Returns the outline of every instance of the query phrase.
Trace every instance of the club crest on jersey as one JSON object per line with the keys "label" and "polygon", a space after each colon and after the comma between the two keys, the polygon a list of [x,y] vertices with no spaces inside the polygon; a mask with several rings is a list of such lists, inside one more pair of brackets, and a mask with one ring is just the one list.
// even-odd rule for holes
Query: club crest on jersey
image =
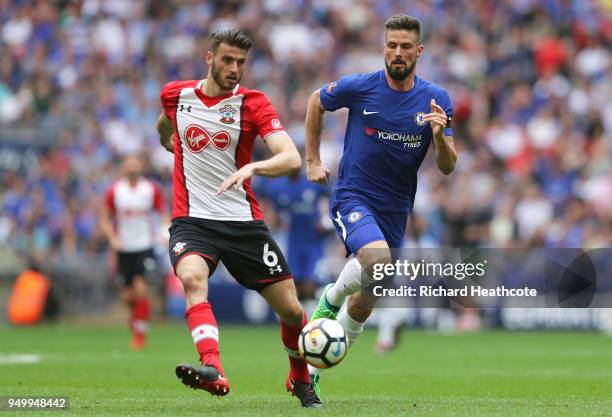
{"label": "club crest on jersey", "polygon": [[335,88],[337,84],[337,82],[335,81],[331,83],[330,83],[326,89],[326,91],[327,93],[331,93]]}
{"label": "club crest on jersey", "polygon": [[424,126],[427,122],[424,119],[425,113],[423,112],[419,112],[415,115],[414,119],[415,123],[420,126]]}
{"label": "club crest on jersey", "polygon": [[235,121],[234,117],[237,112],[236,108],[228,104],[219,109],[220,114],[221,112],[222,118],[219,120],[223,123],[228,124],[233,124]]}
{"label": "club crest on jersey", "polygon": [[184,252],[186,247],[187,243],[179,241],[174,245],[172,251],[173,249],[174,254],[177,256]]}
{"label": "club crest on jersey", "polygon": [[348,217],[349,223],[354,223],[360,220],[362,216],[361,212],[359,211],[353,211],[355,212],[351,212]]}
{"label": "club crest on jersey", "polygon": [[217,132],[212,135],[202,127],[195,124],[190,124],[185,130],[184,134],[185,142],[189,150],[193,153],[199,153],[211,144],[220,151],[224,151],[228,148],[230,141],[230,135],[228,132],[224,131]]}

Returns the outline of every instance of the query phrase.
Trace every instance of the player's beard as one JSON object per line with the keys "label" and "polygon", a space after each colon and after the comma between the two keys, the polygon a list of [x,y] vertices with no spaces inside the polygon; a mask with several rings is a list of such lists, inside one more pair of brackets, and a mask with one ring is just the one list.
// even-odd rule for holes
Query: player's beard
{"label": "player's beard", "polygon": [[[388,73],[390,77],[394,80],[398,81],[402,81],[406,79],[412,72],[415,68],[416,62],[409,64],[403,61],[393,60],[390,66],[385,60],[385,65]],[[402,63],[407,66],[403,69],[393,69],[393,63]]]}
{"label": "player's beard", "polygon": [[240,76],[235,80],[229,80],[223,77],[220,70],[218,69],[213,60],[211,68],[211,74],[213,79],[218,86],[225,90],[232,90],[236,84],[238,84],[240,80]]}
{"label": "player's beard", "polygon": [[137,172],[127,172],[126,171],[125,176],[128,180],[128,181],[133,183],[137,182],[140,176],[141,175]]}

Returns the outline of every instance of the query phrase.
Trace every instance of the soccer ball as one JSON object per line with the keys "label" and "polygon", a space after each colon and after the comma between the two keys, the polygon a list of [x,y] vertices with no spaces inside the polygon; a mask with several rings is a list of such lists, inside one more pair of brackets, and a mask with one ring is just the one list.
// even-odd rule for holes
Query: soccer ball
{"label": "soccer ball", "polygon": [[303,328],[298,341],[298,347],[300,356],[313,366],[319,368],[328,368],[337,365],[345,357],[348,347],[346,334],[343,328],[337,321],[323,318],[310,322]]}

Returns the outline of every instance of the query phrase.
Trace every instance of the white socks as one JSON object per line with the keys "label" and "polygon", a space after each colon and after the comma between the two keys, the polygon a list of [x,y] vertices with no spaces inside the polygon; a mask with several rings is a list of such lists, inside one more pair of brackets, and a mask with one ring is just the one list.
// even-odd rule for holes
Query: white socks
{"label": "white socks", "polygon": [[[360,291],[362,287],[362,268],[357,258],[353,257],[346,263],[337,280],[331,288],[327,291],[326,296],[328,302],[337,307],[341,307],[347,297]],[[345,330],[348,340],[349,345],[355,342],[363,331],[364,324],[356,321],[350,317],[345,307],[344,308],[338,313],[337,320]],[[322,370],[308,365],[309,374],[318,374]]]}
{"label": "white socks", "polygon": [[332,287],[327,291],[326,296],[328,302],[333,305],[338,307],[342,306],[346,297],[352,294],[359,292],[361,289],[361,276],[362,268],[357,258],[353,257],[346,263],[339,276],[339,277]]}
{"label": "white socks", "polygon": [[363,331],[365,323],[358,322],[351,318],[346,309],[340,311],[337,317],[337,321],[341,324],[345,331],[347,335],[348,341],[349,346],[355,342]]}
{"label": "white socks", "polygon": [[316,375],[320,374],[320,372],[324,369],[317,368],[309,364],[307,364],[309,375]]}

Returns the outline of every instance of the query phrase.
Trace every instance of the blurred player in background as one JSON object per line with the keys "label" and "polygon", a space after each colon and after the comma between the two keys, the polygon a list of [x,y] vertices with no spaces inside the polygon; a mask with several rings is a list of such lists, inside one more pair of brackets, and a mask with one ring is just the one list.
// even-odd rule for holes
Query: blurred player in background
{"label": "blurred player in background", "polygon": [[111,249],[117,253],[117,268],[123,286],[122,298],[130,307],[130,328],[133,334],[131,346],[138,351],[144,347],[151,314],[151,304],[146,276],[156,269],[154,246],[159,229],[156,225],[158,220],[166,225],[168,217],[160,187],[153,181],[143,176],[143,161],[137,156],[129,156],[124,159],[122,167],[122,177],[108,188],[101,216],[101,227],[109,242]]}
{"label": "blurred player in background", "polygon": [[[425,49],[420,42],[420,21],[404,14],[389,18],[385,25],[384,55],[385,69],[372,73],[348,75],[315,91],[309,99],[306,120],[308,179],[322,184],[328,181],[329,171],[321,162],[319,151],[325,111],[333,111],[346,106],[350,111],[346,129],[343,155],[340,164],[337,183],[331,197],[330,214],[350,257],[335,284],[329,284],[324,291],[312,319],[324,317],[336,319],[345,327],[350,344],[356,341],[373,309],[375,301],[374,297],[361,289],[373,282],[371,269],[374,264],[389,263],[392,259],[391,248],[401,248],[407,217],[413,206],[417,185],[417,172],[432,141],[439,170],[447,176],[454,170],[457,157],[450,126],[453,111],[449,95],[442,87],[415,76],[416,64]],[[313,387],[318,392],[318,375],[312,375]],[[349,297],[347,308],[338,313],[346,298]]]}
{"label": "blurred player in background", "polygon": [[[251,40],[244,32],[233,29],[224,29],[213,33],[206,61],[209,67],[207,78],[203,80],[175,81],[166,85],[161,92],[163,112],[157,120],[161,144],[174,154],[174,188],[172,220],[170,231],[170,257],[176,273],[184,286],[187,302],[186,320],[203,366],[195,367],[185,364],[177,366],[176,373],[183,383],[192,388],[203,389],[218,397],[229,393],[230,385],[222,367],[219,352],[219,331],[208,297],[208,281],[220,260],[241,285],[259,292],[280,317],[282,341],[289,355],[290,371],[286,381],[287,389],[297,396],[304,407],[320,407],[322,403],[311,388],[306,363],[297,354],[299,333],[308,320],[298,299],[292,276],[284,257],[263,221],[262,214],[251,188],[250,178],[254,175],[277,177],[300,171],[301,158],[292,140],[285,131],[273,106],[263,93],[239,86]],[[273,156],[266,160],[250,163],[252,151],[257,135],[262,138]]]}
{"label": "blurred player in background", "polygon": [[312,311],[316,305],[315,296],[318,280],[315,267],[324,255],[325,236],[334,228],[328,220],[328,210],[329,200],[327,190],[321,185],[308,181],[305,174],[300,171],[283,178],[268,182],[265,192],[276,208],[281,212],[287,212],[289,222],[287,247],[289,264],[292,270],[297,289],[298,296],[307,311]]}

